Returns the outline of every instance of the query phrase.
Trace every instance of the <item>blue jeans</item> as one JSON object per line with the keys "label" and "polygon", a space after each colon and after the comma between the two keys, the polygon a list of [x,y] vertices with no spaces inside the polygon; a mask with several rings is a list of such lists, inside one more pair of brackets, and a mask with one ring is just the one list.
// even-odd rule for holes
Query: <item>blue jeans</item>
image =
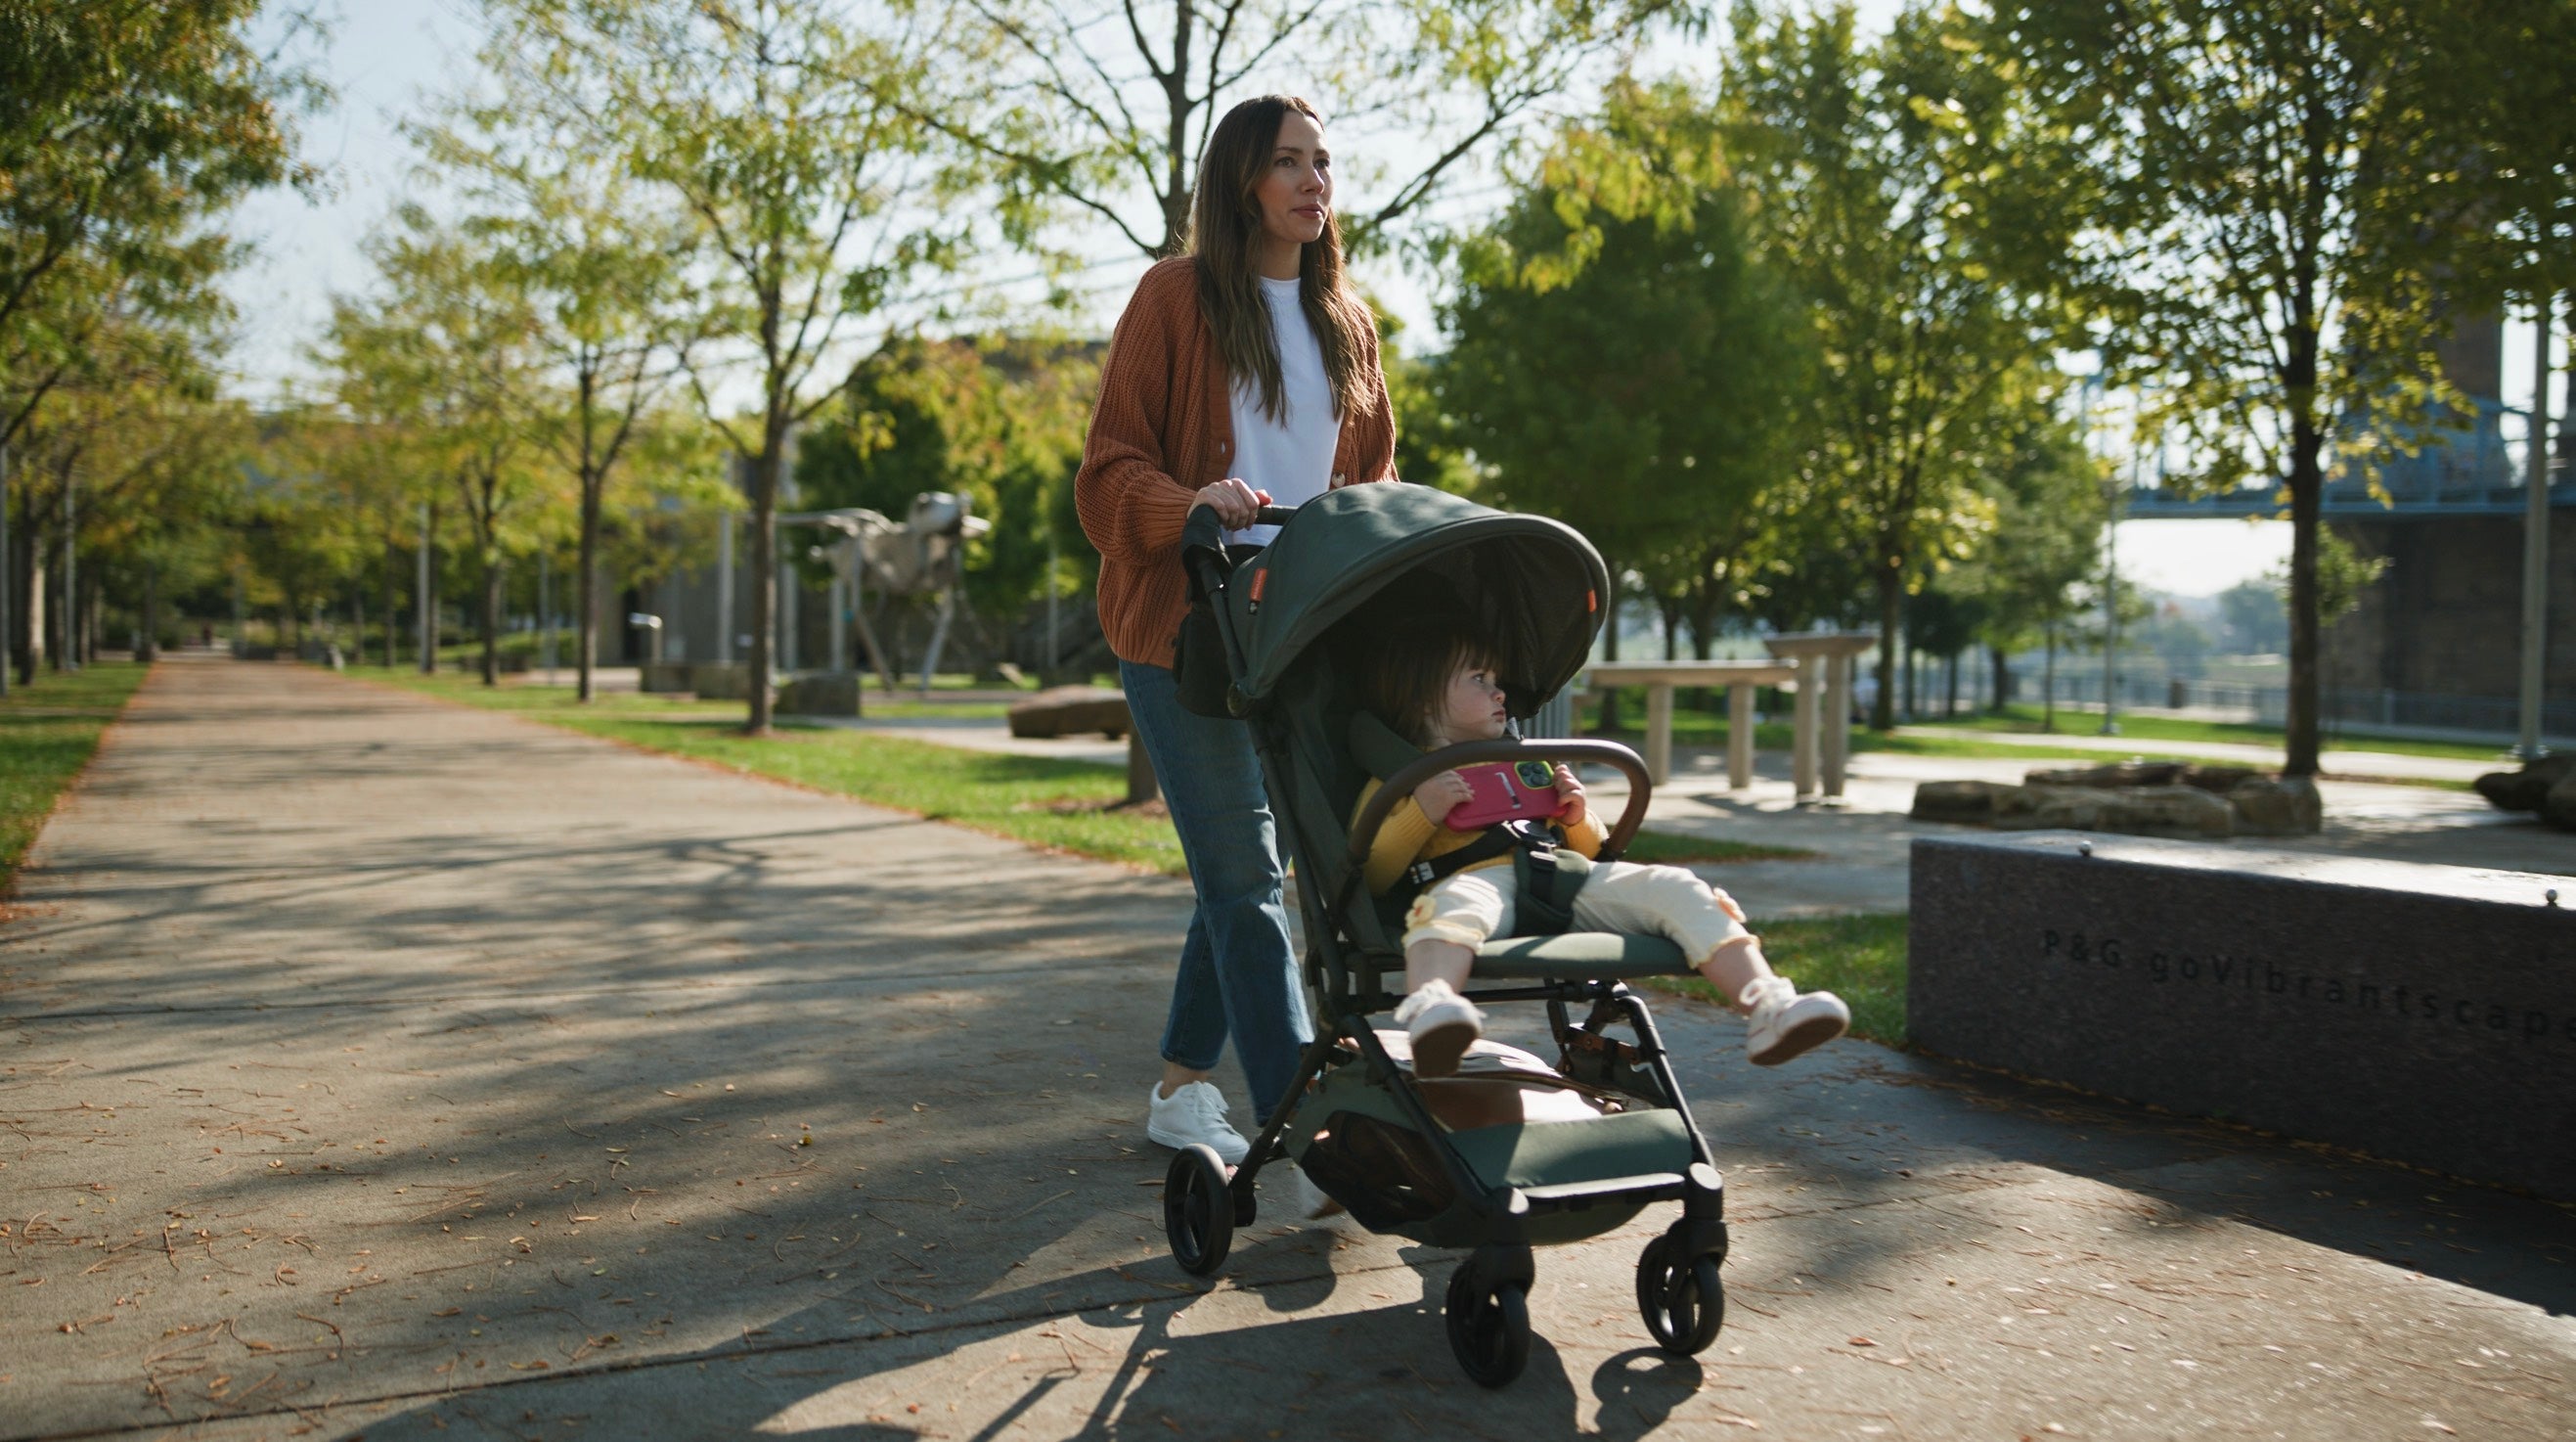
{"label": "blue jeans", "polygon": [[1213,1070],[1231,1036],[1260,1121],[1265,1124],[1295,1079],[1300,1051],[1312,1037],[1284,910],[1282,868],[1264,779],[1245,723],[1197,716],[1180,708],[1172,670],[1121,660],[1120,675],[1136,730],[1153,765],[1192,878],[1197,903],[1184,940],[1160,1052],[1166,1062],[1196,1071]]}

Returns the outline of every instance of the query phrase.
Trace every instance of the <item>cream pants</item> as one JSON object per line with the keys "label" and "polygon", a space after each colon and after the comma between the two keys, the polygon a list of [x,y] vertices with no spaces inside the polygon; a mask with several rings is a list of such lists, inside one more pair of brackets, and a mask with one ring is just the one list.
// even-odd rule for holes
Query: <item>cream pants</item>
{"label": "cream pants", "polygon": [[[1672,866],[1614,862],[1595,866],[1570,907],[1574,930],[1660,935],[1675,943],[1694,967],[1707,963],[1721,944],[1749,934],[1740,908],[1726,892],[1709,886],[1688,870]],[[1402,943],[1407,948],[1425,939],[1451,942],[1472,949],[1488,938],[1511,935],[1517,892],[1515,869],[1507,863],[1455,873],[1429,886],[1408,908]]]}

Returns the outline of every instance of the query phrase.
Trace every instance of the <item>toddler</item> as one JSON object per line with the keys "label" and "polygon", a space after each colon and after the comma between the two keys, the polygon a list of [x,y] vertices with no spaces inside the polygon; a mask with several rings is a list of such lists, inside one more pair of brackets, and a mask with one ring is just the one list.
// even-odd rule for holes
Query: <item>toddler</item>
{"label": "toddler", "polygon": [[[1843,1034],[1849,1024],[1848,1007],[1830,992],[1803,993],[1772,971],[1734,900],[1680,867],[1612,862],[1595,865],[1570,903],[1574,929],[1663,935],[1679,946],[1696,970],[1747,1016],[1749,1060],[1773,1066]],[[1403,933],[1407,996],[1394,1015],[1409,1036],[1418,1077],[1454,1075],[1460,1055],[1481,1035],[1483,1014],[1458,993],[1469,977],[1477,944],[1512,933],[1518,888],[1511,853],[1469,864],[1428,884],[1408,906]],[[1363,680],[1365,702],[1383,723],[1425,751],[1505,735],[1509,716],[1490,649],[1459,616],[1435,616],[1386,638]],[[1473,797],[1468,783],[1454,771],[1435,776],[1393,807],[1372,845],[1364,876],[1372,896],[1390,893],[1414,865],[1470,846],[1482,833],[1447,829],[1448,813]],[[1559,808],[1552,820],[1566,847],[1591,858],[1607,838],[1574,774],[1560,764],[1552,777]],[[1363,808],[1379,786],[1373,779],[1360,795]]]}

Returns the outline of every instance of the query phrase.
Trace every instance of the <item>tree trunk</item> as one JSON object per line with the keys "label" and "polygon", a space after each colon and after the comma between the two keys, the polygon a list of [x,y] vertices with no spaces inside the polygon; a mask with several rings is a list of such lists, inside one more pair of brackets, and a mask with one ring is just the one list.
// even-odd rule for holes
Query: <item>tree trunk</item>
{"label": "tree trunk", "polygon": [[[1603,597],[1606,617],[1604,660],[1616,662],[1620,657],[1619,569],[1614,565],[1605,568],[1608,579],[1608,594]],[[1599,725],[1603,732],[1615,732],[1619,727],[1618,697],[1615,687],[1603,687]]]}
{"label": "tree trunk", "polygon": [[1879,596],[1879,631],[1876,666],[1878,685],[1868,725],[1884,733],[1893,729],[1896,692],[1895,664],[1904,597],[1903,570],[1900,556],[1883,556],[1877,584]]}
{"label": "tree trunk", "polygon": [[2010,703],[2011,681],[2008,658],[1998,645],[1989,644],[1987,648],[1991,672],[1991,694],[1987,710],[2000,715]]}
{"label": "tree trunk", "polygon": [[432,499],[427,512],[428,531],[422,542],[428,553],[428,584],[423,598],[421,670],[427,675],[437,672],[441,635],[441,614],[443,607],[441,592],[443,565],[437,541],[439,504]]}
{"label": "tree trunk", "polygon": [[487,687],[498,686],[497,644],[502,598],[502,567],[494,546],[487,540],[480,548],[480,594],[479,615],[481,681]]}
{"label": "tree trunk", "polygon": [[2319,769],[2318,700],[2320,630],[2317,600],[2316,568],[2321,497],[2320,449],[2323,436],[2304,413],[2294,420],[2290,492],[2293,539],[2290,572],[2290,674],[2286,701],[2284,777],[2313,777]]}
{"label": "tree trunk", "polygon": [[399,599],[397,549],[390,537],[387,541],[383,570],[382,613],[384,620],[384,665],[389,672],[396,664],[395,652]]}
{"label": "tree trunk", "polygon": [[40,589],[36,566],[37,549],[29,507],[23,507],[11,526],[9,566],[10,604],[8,648],[21,685],[32,684],[38,661],[38,620],[35,603]]}
{"label": "tree trunk", "polygon": [[775,521],[787,421],[782,402],[773,404],[763,432],[763,450],[753,460],[751,508],[751,637],[748,658],[748,703],[745,733],[756,736],[769,734],[772,721],[770,682],[777,601],[778,572]]}
{"label": "tree trunk", "polygon": [[157,659],[159,614],[156,559],[147,558],[145,562],[140,632],[135,658],[139,663],[148,664]]}
{"label": "tree trunk", "polygon": [[2055,668],[2057,649],[2057,626],[2053,623],[2045,629],[2043,731],[2054,732]]}
{"label": "tree trunk", "polygon": [[588,703],[594,699],[594,672],[597,660],[599,619],[597,612],[597,548],[604,477],[590,473],[583,477],[576,580],[578,591],[577,702]]}

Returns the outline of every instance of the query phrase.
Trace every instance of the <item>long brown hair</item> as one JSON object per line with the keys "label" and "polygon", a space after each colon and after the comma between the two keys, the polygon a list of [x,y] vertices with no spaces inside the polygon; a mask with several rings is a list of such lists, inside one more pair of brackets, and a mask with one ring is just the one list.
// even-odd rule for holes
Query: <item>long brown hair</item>
{"label": "long brown hair", "polygon": [[[1229,375],[1255,383],[1262,412],[1275,421],[1286,421],[1286,399],[1270,310],[1260,294],[1256,259],[1262,219],[1254,189],[1272,159],[1283,119],[1292,110],[1322,123],[1312,104],[1292,95],[1267,95],[1239,103],[1217,122],[1201,159],[1189,247],[1196,260],[1200,302]],[[1368,415],[1375,408],[1376,384],[1365,363],[1374,320],[1367,306],[1346,283],[1337,214],[1327,206],[1323,234],[1301,247],[1299,290],[1301,307],[1318,341],[1337,418]]]}

